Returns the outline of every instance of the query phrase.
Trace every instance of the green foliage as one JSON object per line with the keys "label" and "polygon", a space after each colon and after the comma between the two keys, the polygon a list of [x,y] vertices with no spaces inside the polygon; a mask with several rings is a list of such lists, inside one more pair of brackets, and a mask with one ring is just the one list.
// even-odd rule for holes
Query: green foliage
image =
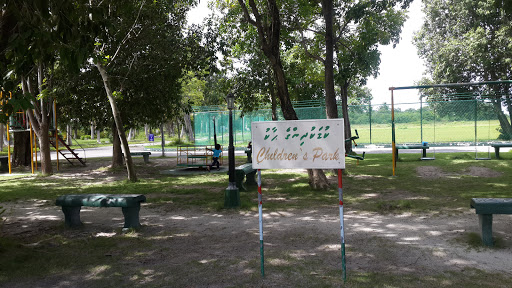
{"label": "green foliage", "polygon": [[[478,1],[434,0],[425,3],[425,21],[420,31],[416,34],[414,42],[418,49],[420,56],[426,60],[427,70],[431,75],[431,79],[424,79],[421,84],[438,83],[461,83],[483,81],[496,81],[512,78],[512,50],[504,47],[512,47],[512,26],[506,5],[501,5],[500,1],[490,0]],[[428,101],[451,101],[455,97],[459,99],[487,99],[491,108],[502,118],[501,125],[506,138],[512,137],[512,128],[510,124],[511,94],[511,84],[495,85],[463,86],[441,89],[428,89],[425,94],[432,95]],[[455,113],[448,104],[444,103],[439,107],[440,113]]]}

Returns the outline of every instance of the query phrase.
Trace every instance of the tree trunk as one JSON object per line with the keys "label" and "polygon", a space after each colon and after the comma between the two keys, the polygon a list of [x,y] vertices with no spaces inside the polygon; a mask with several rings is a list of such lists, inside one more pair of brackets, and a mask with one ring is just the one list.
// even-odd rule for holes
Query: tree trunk
{"label": "tree trunk", "polygon": [[123,157],[120,138],[119,137],[115,123],[115,122],[112,123],[113,147],[112,168],[121,167],[124,165],[123,161]]}
{"label": "tree trunk", "polygon": [[97,143],[101,143],[101,133],[99,129],[96,130],[97,139]]}
{"label": "tree trunk", "polygon": [[324,66],[325,80],[324,84],[325,86],[325,95],[326,113],[327,119],[333,119],[338,118],[338,111],[336,103],[336,99],[334,87],[334,71],[333,67],[334,63],[333,58],[334,52],[333,29],[333,4],[332,0],[322,0],[322,10],[324,18],[326,25],[325,44],[326,48],[326,54],[324,62]]}
{"label": "tree trunk", "polygon": [[272,121],[278,121],[277,110],[277,103],[276,99],[275,86],[273,80],[272,82],[272,78],[273,78],[271,69],[268,69],[269,79],[270,79],[269,88],[270,99],[271,103],[271,107]]}
{"label": "tree trunk", "polygon": [[318,169],[308,169],[309,183],[310,187],[314,189],[325,190],[329,189],[330,187],[328,180],[323,171],[324,170]]}
{"label": "tree trunk", "polygon": [[189,142],[195,143],[194,131],[192,126],[190,114],[185,114],[184,117],[184,121],[186,132],[187,130],[188,138]]}
{"label": "tree trunk", "polygon": [[508,120],[506,116],[503,112],[501,108],[501,101],[497,101],[496,99],[491,99],[491,103],[492,103],[496,114],[500,123],[500,127],[502,128],[503,132],[506,136],[511,137],[512,133],[512,127]]}
{"label": "tree trunk", "polygon": [[66,141],[68,146],[72,146],[72,132],[73,134],[72,130],[71,125],[68,124],[66,127],[66,133],[67,139]]}
{"label": "tree trunk", "polygon": [[249,14],[247,7],[243,0],[238,0],[239,3],[243,11],[243,15],[246,21],[255,26],[258,32],[261,48],[265,56],[269,59],[271,67],[273,71],[276,87],[277,85],[277,94],[280,100],[283,117],[287,120],[296,120],[298,119],[290,99],[283,67],[280,57],[280,30],[281,26],[279,9],[275,0],[267,0],[268,11],[271,22],[268,26],[265,24],[262,16],[259,12],[254,0],[249,0],[249,5],[253,14],[255,19],[252,19]]}
{"label": "tree trunk", "polygon": [[162,123],[160,127],[161,137],[161,141],[162,155],[160,156],[164,157],[165,155],[165,137],[164,128],[164,124]]}
{"label": "tree trunk", "polygon": [[183,125],[181,128],[180,137],[178,138],[182,139],[185,138],[186,134],[185,130],[185,126]]}
{"label": "tree trunk", "polygon": [[[507,107],[507,109],[509,113],[509,118],[511,124],[512,122],[512,113],[511,115],[512,109],[512,105],[511,101],[510,96],[506,95],[508,96],[505,96]],[[512,139],[512,134],[507,135],[508,137],[508,139]]]}
{"label": "tree trunk", "polygon": [[[349,85],[347,82],[341,87],[342,105],[342,113],[344,121],[344,129],[345,139],[350,139],[351,137],[351,128],[348,110],[348,89]],[[345,144],[345,153],[349,153],[352,152],[352,141],[346,141]]]}
{"label": "tree trunk", "polygon": [[[42,98],[38,104],[35,96],[37,94],[31,86],[29,78],[22,76],[21,80],[22,84],[22,90],[24,94],[29,93],[34,96],[32,103],[35,108],[26,111],[30,120],[31,125],[39,140],[39,146],[41,158],[40,157],[41,165],[41,173],[46,176],[53,174],[53,170],[51,160],[50,148],[49,125],[50,120],[46,102]],[[43,83],[42,66],[40,63],[38,66],[38,79],[39,89],[41,92]]]}
{"label": "tree trunk", "polygon": [[95,129],[94,130],[95,126],[93,122],[91,122],[90,131],[91,140],[92,140],[94,139]]}
{"label": "tree trunk", "polygon": [[[257,28],[261,49],[270,62],[271,67],[273,71],[275,82],[277,89],[277,95],[279,98],[283,115],[286,120],[298,120],[297,116],[290,99],[285,75],[280,56],[280,30],[281,26],[279,10],[276,0],[267,0],[268,11],[271,22],[268,27],[263,22],[262,16],[258,10],[254,0],[249,0],[249,5],[254,16],[254,20],[250,16],[247,7],[243,0],[238,0],[243,12],[245,20]],[[310,187],[322,189],[329,186],[327,180],[322,170],[318,170],[312,171],[308,170]]]}
{"label": "tree trunk", "polygon": [[149,133],[149,127],[146,123],[144,126],[145,134],[145,139],[148,139],[149,135],[150,131]]}
{"label": "tree trunk", "polygon": [[128,141],[131,141],[133,139],[134,135],[134,129],[132,128],[130,128],[128,136]]}
{"label": "tree trunk", "polygon": [[13,166],[30,166],[31,164],[30,136],[30,131],[18,131],[13,133],[14,139],[14,145],[15,149],[13,150],[12,161]]}
{"label": "tree trunk", "polygon": [[170,125],[169,133],[170,137],[174,137],[175,135],[175,123],[173,122],[171,122]]}
{"label": "tree trunk", "polygon": [[0,152],[3,151],[4,143],[4,136],[5,132],[3,131],[5,131],[4,124],[1,124],[0,122]]}
{"label": "tree trunk", "polygon": [[123,150],[126,160],[126,164],[128,179],[133,182],[137,182],[137,179],[128,143],[123,126],[121,116],[116,104],[115,99],[112,94],[110,87],[109,79],[106,70],[101,63],[97,60],[96,66],[100,73],[105,87],[106,93],[110,103],[114,119],[122,146]]}

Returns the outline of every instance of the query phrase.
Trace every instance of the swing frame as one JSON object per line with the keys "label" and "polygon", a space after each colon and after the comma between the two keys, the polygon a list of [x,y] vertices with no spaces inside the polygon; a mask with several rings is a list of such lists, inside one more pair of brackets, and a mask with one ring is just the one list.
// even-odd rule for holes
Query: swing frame
{"label": "swing frame", "polygon": [[408,86],[396,87],[388,87],[391,92],[391,109],[392,143],[392,176],[396,176],[396,165],[397,161],[396,156],[396,134],[395,127],[394,104],[394,91],[397,90],[423,89],[434,88],[461,88],[474,86],[493,85],[508,84],[512,84],[512,80],[503,80],[499,81],[484,81],[478,82],[456,83],[439,84],[429,85]]}

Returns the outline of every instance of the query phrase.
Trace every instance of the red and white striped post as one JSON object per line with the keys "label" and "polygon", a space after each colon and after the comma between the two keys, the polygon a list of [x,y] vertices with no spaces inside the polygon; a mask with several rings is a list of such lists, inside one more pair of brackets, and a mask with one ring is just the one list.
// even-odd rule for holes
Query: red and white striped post
{"label": "red and white striped post", "polygon": [[340,221],[341,239],[341,243],[342,265],[342,272],[344,283],[346,280],[346,264],[345,255],[344,224],[344,219],[343,202],[343,198],[342,177],[342,169],[338,169],[338,181],[339,203]]}
{"label": "red and white striped post", "polygon": [[258,179],[257,177],[258,191],[258,202],[259,220],[259,224],[260,244],[260,248],[261,268],[261,274],[263,278],[264,276],[264,254],[263,233],[263,226],[262,222],[263,218],[262,213],[262,199],[261,178],[261,171],[259,168],[257,171]]}

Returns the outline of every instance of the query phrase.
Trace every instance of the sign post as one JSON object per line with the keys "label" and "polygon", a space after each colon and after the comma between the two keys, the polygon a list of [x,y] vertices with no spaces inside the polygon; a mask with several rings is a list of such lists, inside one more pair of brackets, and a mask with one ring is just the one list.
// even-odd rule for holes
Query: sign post
{"label": "sign post", "polygon": [[341,237],[342,268],[344,282],[346,278],[345,248],[344,231],[343,201],[342,180],[342,171],[345,167],[344,132],[343,119],[319,119],[315,120],[279,121],[252,122],[253,168],[258,170],[258,200],[260,241],[261,273],[264,277],[263,226],[261,180],[261,169],[338,169],[338,183]]}

